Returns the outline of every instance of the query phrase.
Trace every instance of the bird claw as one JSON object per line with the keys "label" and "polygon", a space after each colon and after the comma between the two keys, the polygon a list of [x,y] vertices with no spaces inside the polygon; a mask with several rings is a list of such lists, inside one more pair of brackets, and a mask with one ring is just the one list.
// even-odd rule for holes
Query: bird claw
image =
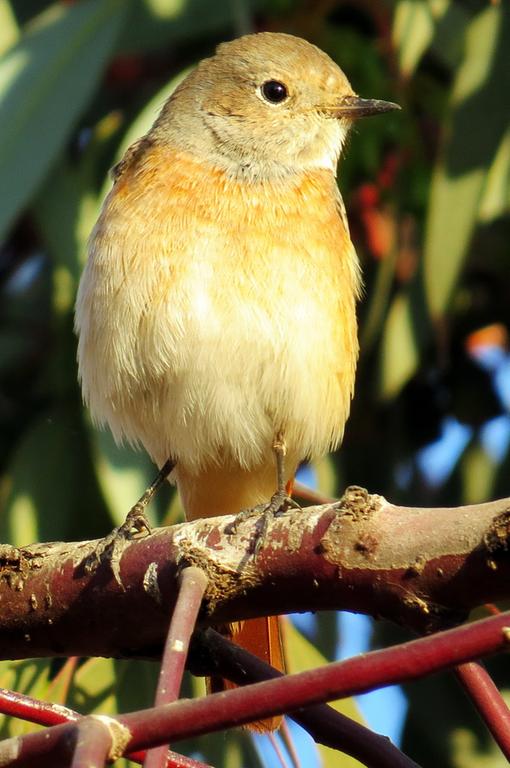
{"label": "bird claw", "polygon": [[233,521],[225,526],[225,533],[231,535],[236,533],[239,525],[255,516],[260,518],[255,529],[255,533],[251,545],[251,552],[255,557],[265,542],[270,524],[274,518],[279,516],[291,509],[301,509],[301,507],[287,494],[285,490],[278,490],[271,498],[268,502],[260,504],[252,508],[243,509],[238,513]]}
{"label": "bird claw", "polygon": [[93,574],[103,563],[108,563],[110,567],[115,580],[119,586],[123,588],[120,572],[120,562],[123,554],[132,541],[141,536],[149,536],[152,530],[143,511],[143,505],[137,503],[130,510],[123,524],[116,528],[100,540],[92,552],[83,560],[81,564],[86,574]]}
{"label": "bird claw", "polygon": [[134,505],[129,511],[123,524],[116,528],[99,542],[91,553],[82,561],[81,565],[87,574],[94,573],[101,564],[108,562],[115,580],[120,587],[124,588],[120,573],[120,561],[124,552],[131,542],[142,535],[147,536],[153,532],[145,514],[145,510],[155,494],[175,467],[174,459],[168,459],[161,468],[153,481]]}

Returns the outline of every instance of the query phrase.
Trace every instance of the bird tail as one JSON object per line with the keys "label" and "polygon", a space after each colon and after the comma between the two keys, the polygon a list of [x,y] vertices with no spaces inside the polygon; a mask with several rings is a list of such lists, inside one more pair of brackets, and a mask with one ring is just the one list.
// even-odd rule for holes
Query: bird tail
{"label": "bird tail", "polygon": [[[285,663],[280,623],[278,616],[269,616],[237,622],[229,625],[227,634],[232,641],[241,647],[282,672],[285,672]],[[249,729],[258,732],[274,731],[280,726],[283,716],[276,716],[248,724]],[[210,694],[238,687],[234,684],[218,676],[207,678],[207,689]]]}

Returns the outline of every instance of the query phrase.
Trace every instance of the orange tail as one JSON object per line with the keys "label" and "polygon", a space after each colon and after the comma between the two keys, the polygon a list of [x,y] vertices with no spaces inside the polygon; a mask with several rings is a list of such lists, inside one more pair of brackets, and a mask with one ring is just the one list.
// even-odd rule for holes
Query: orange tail
{"label": "orange tail", "polygon": [[[285,664],[279,619],[276,615],[238,622],[229,625],[229,636],[235,643],[280,671],[285,673]],[[251,723],[246,727],[259,732],[275,731],[283,721],[281,715]],[[236,688],[234,684],[220,677],[212,677],[207,680],[207,688],[210,693]]]}

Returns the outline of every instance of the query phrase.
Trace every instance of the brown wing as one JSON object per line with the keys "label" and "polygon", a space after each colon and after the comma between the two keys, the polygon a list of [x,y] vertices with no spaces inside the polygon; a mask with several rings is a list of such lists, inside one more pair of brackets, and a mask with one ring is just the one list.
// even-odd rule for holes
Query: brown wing
{"label": "brown wing", "polygon": [[148,150],[153,146],[154,142],[152,138],[146,135],[137,140],[129,146],[121,160],[111,169],[111,174],[115,184],[127,170],[134,167],[145,153]]}

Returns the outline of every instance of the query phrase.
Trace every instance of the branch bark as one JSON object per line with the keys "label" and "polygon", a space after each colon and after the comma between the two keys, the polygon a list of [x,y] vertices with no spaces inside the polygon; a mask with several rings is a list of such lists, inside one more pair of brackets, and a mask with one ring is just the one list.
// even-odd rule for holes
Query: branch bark
{"label": "branch bark", "polygon": [[[0,547],[0,659],[68,655],[92,655],[140,657],[159,657],[178,590],[177,579],[183,567],[194,564],[205,572],[209,581],[198,623],[203,627],[255,616],[324,609],[344,609],[387,618],[423,633],[461,623],[469,610],[485,602],[510,597],[510,498],[484,504],[446,509],[409,508],[396,506],[359,488],[350,488],[339,502],[286,513],[272,521],[261,547],[252,555],[260,518],[256,515],[240,523],[235,533],[227,532],[233,517],[207,518],[155,531],[151,535],[130,542],[120,560],[121,585],[114,579],[109,562],[102,562],[92,575],[82,564],[98,542],[36,544],[18,549],[10,546]],[[134,621],[133,616],[144,616],[143,622]]]}

